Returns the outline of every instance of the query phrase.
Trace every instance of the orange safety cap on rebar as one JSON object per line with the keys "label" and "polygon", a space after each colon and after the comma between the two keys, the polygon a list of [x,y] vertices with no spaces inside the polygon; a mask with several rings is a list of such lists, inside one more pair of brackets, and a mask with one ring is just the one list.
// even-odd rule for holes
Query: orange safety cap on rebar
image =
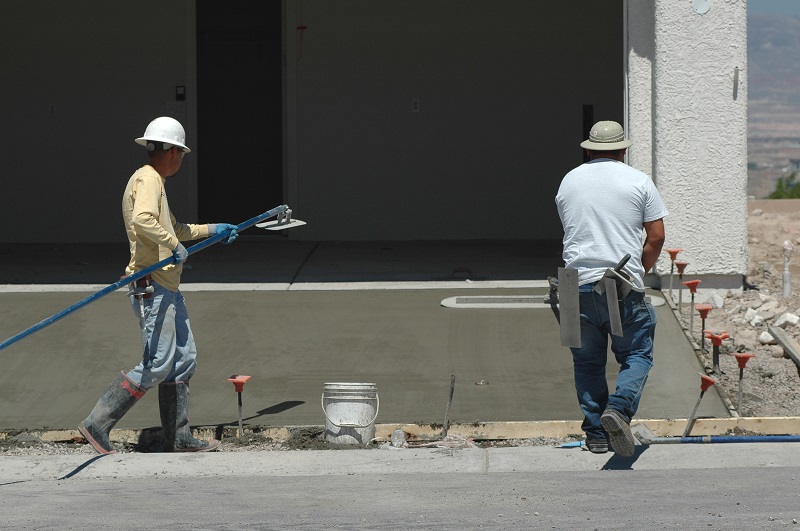
{"label": "orange safety cap on rebar", "polygon": [[754,357],[755,355],[751,353],[736,353],[735,356],[737,360],[739,369],[745,369],[746,365],[750,358]]}
{"label": "orange safety cap on rebar", "polygon": [[712,305],[708,303],[697,303],[699,304],[695,304],[695,308],[700,314],[702,319],[706,318],[709,312],[709,311],[713,309]]}
{"label": "orange safety cap on rebar", "polygon": [[685,268],[688,264],[688,262],[680,261],[675,261],[674,263],[678,270],[679,274],[682,274]]}
{"label": "orange safety cap on rebar", "polygon": [[670,258],[673,262],[676,260],[677,254],[684,250],[681,248],[674,248],[670,249],[663,249],[670,254]]}
{"label": "orange safety cap on rebar", "polygon": [[699,373],[701,377],[701,391],[704,392],[706,391],[718,381],[703,373]]}
{"label": "orange safety cap on rebar", "polygon": [[682,282],[685,286],[687,286],[693,295],[696,291],[698,284],[701,283],[701,280],[691,280]]}
{"label": "orange safety cap on rebar", "polygon": [[243,392],[244,384],[252,377],[248,375],[232,375],[227,379],[234,384],[235,390],[238,394],[239,393]]}
{"label": "orange safety cap on rebar", "polygon": [[714,346],[720,346],[723,340],[728,338],[731,336],[726,332],[712,332],[706,329],[705,334],[706,338],[711,340]]}

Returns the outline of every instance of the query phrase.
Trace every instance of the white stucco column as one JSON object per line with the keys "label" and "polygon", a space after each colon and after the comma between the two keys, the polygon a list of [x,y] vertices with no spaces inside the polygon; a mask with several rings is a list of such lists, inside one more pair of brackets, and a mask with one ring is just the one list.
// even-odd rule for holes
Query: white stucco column
{"label": "white stucco column", "polygon": [[[709,0],[702,2],[663,0],[627,1],[628,34],[629,132],[635,146],[631,148],[630,164],[651,174],[670,212],[666,222],[666,247],[684,248],[678,259],[689,262],[684,278],[702,278],[701,288],[741,286],[742,275],[747,272],[747,220],[746,189],[747,179],[746,2],[742,0]],[[657,268],[660,275],[669,274],[669,256],[664,252]],[[648,48],[646,34],[649,23],[652,30],[653,51]],[[651,134],[648,139],[647,122],[652,122]]]}
{"label": "white stucco column", "polygon": [[653,90],[655,45],[654,40],[654,0],[630,0],[624,3],[625,26],[627,47],[625,61],[627,108],[626,130],[629,138],[634,143],[628,151],[628,164],[648,174],[653,176]]}

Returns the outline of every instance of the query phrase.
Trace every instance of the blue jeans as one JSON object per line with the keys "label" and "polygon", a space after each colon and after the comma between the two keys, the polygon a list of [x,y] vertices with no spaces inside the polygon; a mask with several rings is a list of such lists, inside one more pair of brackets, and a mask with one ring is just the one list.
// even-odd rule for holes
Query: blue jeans
{"label": "blue jeans", "polygon": [[146,390],[163,382],[189,381],[196,368],[196,349],[183,294],[165,289],[153,281],[154,297],[141,301],[131,295],[131,306],[143,329],[142,341],[143,353],[142,361],[126,375],[134,382]]}
{"label": "blue jeans", "polygon": [[[632,291],[620,305],[620,314],[624,333],[622,337],[612,336],[606,296],[594,292],[595,283],[579,286],[579,296],[582,348],[572,348],[575,383],[579,404],[584,415],[582,429],[589,438],[607,438],[599,418],[607,407],[616,410],[630,421],[636,413],[644,386],[653,361],[653,346],[656,318],[652,305],[644,299],[644,293]],[[611,349],[620,366],[615,392],[610,396],[606,378],[606,367],[609,335],[611,339]]]}

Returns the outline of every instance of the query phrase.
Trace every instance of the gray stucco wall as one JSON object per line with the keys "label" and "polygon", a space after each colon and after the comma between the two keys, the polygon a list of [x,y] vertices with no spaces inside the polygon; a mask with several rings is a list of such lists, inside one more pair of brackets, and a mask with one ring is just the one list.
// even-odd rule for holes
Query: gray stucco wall
{"label": "gray stucco wall", "polygon": [[[64,3],[45,0],[6,0],[0,18],[0,62],[3,72],[0,106],[0,143],[3,147],[4,163],[0,242],[115,242],[126,241],[120,213],[121,196],[128,178],[146,159],[144,150],[133,142],[152,118],[168,113],[180,119],[188,131],[188,146],[196,148],[192,105],[195,95],[189,90],[185,105],[175,104],[175,86],[192,86],[194,34],[193,1],[162,2],[150,0],[111,3],[100,0],[72,0]],[[167,184],[172,211],[185,220],[195,211],[196,197],[194,160],[188,155],[178,177]]]}
{"label": "gray stucco wall", "polygon": [[[622,118],[621,3],[613,2],[600,8],[592,1],[570,2],[567,7],[546,2],[463,0],[385,2],[306,0],[288,3],[289,28],[307,27],[288,36],[287,72],[292,96],[296,98],[296,113],[290,115],[289,182],[297,182],[297,211],[309,222],[304,239],[393,239],[562,238],[553,198],[563,174],[582,161],[582,104],[595,104],[595,116]],[[590,52],[587,37],[600,25],[612,36],[608,50]]]}
{"label": "gray stucco wall", "polygon": [[[581,161],[582,105],[593,104],[598,118],[621,116],[621,1],[602,3],[580,0],[565,6],[517,0],[490,3],[480,0],[377,2],[368,1],[286,0],[285,192],[297,215],[309,221],[308,228],[291,236],[306,239],[560,239],[561,233],[552,198],[563,173]],[[120,241],[119,199],[127,177],[144,161],[144,154],[132,141],[156,115],[172,114],[186,125],[189,145],[199,154],[196,131],[203,118],[196,115],[194,1],[135,2],[8,0],[0,24],[0,55],[4,70],[0,139],[9,154],[0,224],[24,224],[25,230],[0,232],[3,242],[81,242]],[[197,157],[188,156],[179,175],[167,182],[171,206],[181,220],[197,221]],[[614,36],[607,50],[599,54],[585,40],[599,24]],[[249,175],[237,175],[236,185],[246,195],[248,179],[261,179],[258,167]],[[186,103],[175,104],[175,86],[187,86]],[[230,105],[237,105],[240,87],[232,80]]]}

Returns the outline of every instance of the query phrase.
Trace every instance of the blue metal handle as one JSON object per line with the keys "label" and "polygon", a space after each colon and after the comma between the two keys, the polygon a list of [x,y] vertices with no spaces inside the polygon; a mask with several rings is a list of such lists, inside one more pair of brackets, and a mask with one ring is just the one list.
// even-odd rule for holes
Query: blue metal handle
{"label": "blue metal handle", "polygon": [[[30,335],[50,325],[73,312],[112,292],[117,290],[155,271],[175,262],[175,257],[169,257],[154,264],[144,269],[127,276],[63,310],[45,319],[23,331],[0,343],[1,350]],[[237,225],[237,232],[240,232],[260,222],[285,212],[289,209],[288,205],[281,205]],[[193,254],[226,238],[228,234],[224,232],[208,238],[186,249],[189,255]]]}

